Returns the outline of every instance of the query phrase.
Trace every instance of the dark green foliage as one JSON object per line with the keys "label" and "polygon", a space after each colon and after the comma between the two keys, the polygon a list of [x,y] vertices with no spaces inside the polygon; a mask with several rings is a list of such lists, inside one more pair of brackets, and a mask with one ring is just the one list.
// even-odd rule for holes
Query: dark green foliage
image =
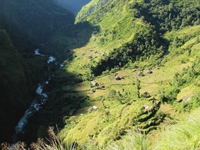
{"label": "dark green foliage", "polygon": [[142,110],[141,110],[140,114],[139,112],[137,117],[132,118],[133,126],[135,126],[135,130],[140,133],[148,134],[151,131],[157,128],[157,124],[158,125],[163,122],[163,121],[166,117],[167,115],[164,113],[154,108],[153,109],[151,112],[149,112]]}
{"label": "dark green foliage", "polygon": [[[105,71],[120,65],[118,64],[120,63],[122,67],[130,61],[133,61],[139,58],[143,60],[147,58],[151,55],[158,55],[158,58],[163,56],[163,54],[167,52],[168,42],[162,39],[162,35],[166,32],[176,29],[176,30],[182,28],[186,26],[199,24],[199,3],[185,1],[183,2],[166,1],[158,0],[147,0],[143,3],[135,2],[130,4],[128,7],[133,14],[133,17],[138,18],[142,18],[148,25],[147,30],[143,29],[136,32],[133,41],[125,44],[121,47],[113,50],[110,55],[103,59],[95,66],[93,66],[92,70],[95,75],[98,75]],[[173,41],[175,48],[179,47],[184,44],[185,41],[187,41],[187,38],[183,40],[177,37]],[[110,2],[109,4],[105,5],[106,10],[98,11],[101,17],[103,17],[109,7],[107,6],[111,4]],[[106,39],[102,37],[99,41],[100,45],[104,45]]]}
{"label": "dark green foliage", "polygon": [[117,93],[116,90],[112,89],[111,89],[108,94],[109,99],[110,98],[114,98]]}
{"label": "dark green foliage", "polygon": [[[28,1],[24,0],[20,0],[18,3],[13,0],[9,1],[0,0],[1,5],[0,6],[0,27],[6,30],[10,37],[14,46],[16,47],[22,58],[27,64],[33,73],[33,74],[37,74],[37,71],[42,71],[36,67],[31,67],[37,63],[38,59],[33,56],[34,50],[45,43],[54,35],[63,27],[68,26],[74,22],[74,16],[69,12],[56,6],[51,0],[46,0],[42,1],[38,0],[30,0]],[[39,65],[44,66],[41,63],[40,58],[38,58],[40,63]]]}
{"label": "dark green foliage", "polygon": [[100,74],[107,69],[110,70],[110,69],[120,65],[120,67],[125,65],[126,64],[130,61],[134,61],[141,57],[144,59],[146,59],[152,55],[157,55],[161,57],[165,52],[168,44],[155,32],[152,26],[151,26],[146,30],[142,30],[135,34],[133,41],[123,45],[122,47],[112,50],[112,52],[98,63],[97,66],[93,66],[91,70],[95,75],[99,75]]}
{"label": "dark green foliage", "polygon": [[143,98],[148,98],[152,96],[147,92],[145,92],[141,94],[142,99]]}
{"label": "dark green foliage", "polygon": [[200,10],[199,12],[200,4],[196,1],[189,1],[185,0],[181,1],[167,0],[166,1],[162,0],[145,0],[144,3],[138,3],[133,6],[132,5],[133,9],[135,9],[139,10],[139,14],[144,17],[145,20],[156,27],[156,30],[160,30],[160,32],[164,32],[173,30],[174,29],[179,29],[186,26],[199,24]]}
{"label": "dark green foliage", "polygon": [[99,28],[95,26],[93,26],[89,23],[87,22],[84,22],[73,25],[67,26],[66,26],[58,30],[57,34],[51,38],[50,39],[46,44],[45,46],[41,47],[41,51],[44,53],[47,53],[52,55],[56,57],[57,59],[57,61],[61,61],[66,60],[70,61],[75,57],[71,51],[73,49],[81,47],[87,44],[90,38],[93,33],[94,32],[98,33],[99,32]]}
{"label": "dark green foliage", "polygon": [[[32,78],[30,73],[28,70],[24,70],[25,65],[15,48],[11,42],[9,37],[5,30],[0,30],[0,80],[1,78],[0,87],[0,100],[1,98],[0,105],[0,117],[1,123],[0,130],[0,134],[6,136],[1,136],[0,141],[1,142],[4,140],[9,140],[14,131],[13,131],[15,126],[29,104],[31,99],[31,95],[32,87],[34,79]],[[28,81],[27,77],[29,77]]]}
{"label": "dark green foliage", "polygon": [[[35,96],[35,90],[38,82],[50,77],[48,73],[43,71],[48,69],[46,65],[47,58],[37,57],[34,56],[34,49],[40,45],[41,43],[45,42],[58,31],[58,29],[73,23],[74,17],[71,13],[54,5],[51,0],[46,0],[42,1],[38,0],[21,0],[17,2],[13,0],[8,1],[0,0],[0,29],[5,29],[6,31],[0,30],[0,80],[1,78],[0,87],[0,97],[1,101],[0,108],[0,118],[1,122],[0,131],[2,136],[0,138],[0,142],[9,141],[11,136],[14,132],[14,128],[17,124],[18,121]],[[54,71],[53,67],[50,67],[50,71]]]}
{"label": "dark green foliage", "polygon": [[30,39],[36,42],[46,42],[48,38],[57,32],[57,30],[67,25],[72,24],[74,20],[74,16],[69,12],[63,9],[63,10],[55,5],[53,3],[51,0],[42,0],[44,1],[36,0],[20,0],[18,3],[13,0],[8,1],[0,0],[1,5],[0,6],[0,11],[1,15],[0,18],[2,18],[3,22],[0,22],[1,26],[5,29],[6,29],[9,34],[12,35],[11,38],[16,40],[20,36],[19,35],[28,37],[30,41]]}
{"label": "dark green foliage", "polygon": [[82,105],[88,105],[87,103],[88,97],[83,94],[79,94],[73,90],[73,85],[78,83],[82,81],[81,76],[79,75],[75,75],[68,73],[63,70],[58,70],[55,75],[49,82],[49,84],[44,87],[44,92],[49,94],[48,95],[48,100],[40,111],[35,113],[33,117],[32,115],[28,120],[29,124],[28,123],[25,127],[25,134],[20,134],[19,133],[18,138],[24,141],[28,144],[29,144],[37,139],[38,137],[43,138],[45,137],[46,133],[44,130],[46,127],[46,129],[50,126],[56,126],[56,125],[61,129],[63,128],[65,124],[65,120],[74,114],[77,109],[81,108]]}
{"label": "dark green foliage", "polygon": [[[197,61],[190,67],[186,68],[183,69],[181,73],[176,73],[173,78],[169,85],[164,88],[160,90],[159,89],[158,95],[159,99],[163,102],[166,102],[173,103],[181,89],[188,86],[188,85],[193,84],[194,84],[195,86],[196,81],[197,83],[200,75],[199,70],[200,62],[198,58],[197,57]],[[193,105],[193,101],[190,105],[190,103],[184,103],[184,107]],[[195,104],[196,106],[196,102],[194,102]],[[196,85],[197,87],[198,85],[198,84]],[[194,108],[193,106],[192,108]]]}

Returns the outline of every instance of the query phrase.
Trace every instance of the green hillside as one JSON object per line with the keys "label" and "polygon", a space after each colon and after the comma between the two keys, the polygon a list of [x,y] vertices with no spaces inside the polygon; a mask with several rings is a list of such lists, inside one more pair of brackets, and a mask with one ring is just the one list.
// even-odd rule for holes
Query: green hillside
{"label": "green hillside", "polygon": [[[34,150],[39,147],[44,150],[43,144],[46,142],[45,148],[50,149],[109,149],[161,150],[170,149],[174,150],[197,149],[200,147],[198,113],[200,109],[199,97],[200,93],[200,76],[199,72],[200,64],[199,36],[200,30],[200,3],[196,0],[187,1],[185,0],[132,0],[93,0],[83,7],[76,17],[75,23],[60,29],[46,44],[41,50],[55,55],[61,63],[63,61],[64,67],[54,72],[54,75],[49,84],[44,87],[44,91],[49,94],[49,98],[43,109],[30,118],[29,123],[25,127],[26,134],[20,135],[20,138],[30,143],[36,139],[48,137],[49,140],[45,141],[38,140],[32,144]],[[48,128],[52,126],[57,128]],[[65,148],[58,147],[61,145]]]}
{"label": "green hillside", "polygon": [[[52,53],[57,53],[52,50],[57,48],[57,52],[62,55],[61,60],[65,59],[64,64],[64,68],[58,71],[46,90],[51,91],[51,95],[45,109],[40,112],[37,117],[42,116],[44,117],[34,123],[40,128],[37,132],[43,138],[47,133],[41,131],[47,130],[49,126],[53,126],[58,125],[59,129],[58,137],[66,147],[74,146],[79,149],[155,149],[158,147],[165,149],[165,138],[171,139],[171,134],[165,129],[173,125],[172,130],[176,130],[176,126],[185,132],[179,122],[186,120],[185,116],[190,113],[195,109],[199,110],[199,92],[200,88],[199,83],[199,36],[200,28],[199,24],[200,6],[197,1],[185,1],[139,0],[103,1],[93,0],[81,9],[76,17],[75,26],[72,26],[70,31],[64,28],[53,38],[50,43]],[[178,147],[171,149],[190,149],[199,147],[199,138],[188,141],[188,145]],[[178,142],[181,130],[177,135],[175,140],[168,141],[169,145],[174,142]],[[162,143],[158,143],[154,140],[158,137],[163,138]],[[91,80],[97,81],[98,85],[92,85]],[[99,108],[91,110],[93,105]],[[198,125],[190,128],[198,129]],[[49,116],[46,121],[44,116]],[[54,106],[59,105],[58,107],[52,107],[52,103]],[[44,124],[40,125],[43,119]],[[194,136],[198,136],[198,132]]]}

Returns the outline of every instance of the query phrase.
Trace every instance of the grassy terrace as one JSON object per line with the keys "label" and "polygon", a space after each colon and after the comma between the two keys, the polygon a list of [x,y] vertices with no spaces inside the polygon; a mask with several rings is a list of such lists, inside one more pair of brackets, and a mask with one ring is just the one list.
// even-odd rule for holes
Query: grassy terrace
{"label": "grassy terrace", "polygon": [[[171,52],[163,58],[162,57],[161,65],[152,67],[152,74],[147,73],[148,60],[132,63],[130,64],[128,68],[121,68],[117,71],[103,74],[94,78],[97,83],[103,83],[105,87],[104,89],[99,89],[96,87],[92,87],[90,81],[87,80],[72,86],[75,95],[80,93],[89,95],[87,106],[83,104],[83,108],[76,111],[73,116],[66,120],[66,126],[62,130],[59,135],[64,141],[64,143],[77,142],[83,145],[90,141],[91,146],[98,145],[98,147],[102,147],[105,143],[109,144],[113,139],[117,141],[118,144],[128,138],[127,132],[131,131],[133,134],[136,130],[142,133],[149,133],[147,137],[143,135],[145,139],[145,144],[153,147],[158,145],[164,147],[163,145],[156,143],[154,139],[161,136],[162,138],[162,132],[170,132],[165,129],[165,127],[171,124],[173,124],[184,116],[184,112],[180,113],[180,109],[178,104],[172,104],[162,103],[155,111],[146,113],[142,106],[145,105],[153,106],[152,99],[155,98],[157,102],[161,101],[158,93],[161,89],[166,87],[171,83],[174,78],[175,74],[182,72],[183,68],[191,67],[196,59],[195,57],[188,57],[187,47],[191,46],[191,52],[190,56],[195,56],[199,55],[198,44],[195,44],[196,36],[194,38],[190,39],[176,51]],[[83,67],[96,62],[101,57],[101,53],[106,52],[105,47],[98,46],[92,39],[85,47],[75,49],[74,52],[77,57],[71,62],[64,67],[69,72],[85,75],[89,73],[89,69]],[[189,85],[185,85],[178,94],[176,100],[189,97],[191,94],[195,95],[200,88],[199,86]],[[165,34],[169,41],[172,39],[172,35],[178,34],[181,38],[185,39],[184,33],[190,32],[188,28],[174,32]],[[138,98],[137,91],[138,79],[140,82],[140,87],[139,91],[140,95],[146,92],[150,94],[149,98],[142,97]],[[88,113],[88,109],[94,105],[98,107],[98,109]],[[119,76],[124,76],[124,79],[116,80],[114,74],[117,72]],[[138,73],[142,68],[144,69],[144,76],[138,76]],[[199,26],[193,27],[196,31],[194,34],[199,31]],[[95,91],[92,95],[89,90],[93,88]],[[133,138],[138,138],[136,133],[130,137]],[[91,59],[87,59],[92,53],[94,57]],[[110,94],[113,90],[117,92],[114,95]],[[97,50],[100,54],[94,54]],[[141,68],[133,68],[139,65]],[[162,143],[166,143],[163,139]],[[66,93],[70,95],[71,93]]]}

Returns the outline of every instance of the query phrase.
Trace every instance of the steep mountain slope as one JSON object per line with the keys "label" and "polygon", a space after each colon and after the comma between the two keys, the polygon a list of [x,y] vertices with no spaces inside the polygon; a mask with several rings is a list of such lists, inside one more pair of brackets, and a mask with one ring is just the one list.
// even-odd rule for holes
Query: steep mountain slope
{"label": "steep mountain slope", "polygon": [[25,111],[35,97],[35,91],[38,83],[46,78],[44,72],[48,69],[46,65],[47,58],[40,58],[34,55],[34,49],[41,45],[43,43],[47,42],[50,37],[57,33],[59,29],[65,26],[68,26],[74,22],[74,18],[73,14],[65,10],[60,8],[54,4],[51,0],[39,1],[41,0],[21,0],[17,2],[13,0],[8,1],[0,0],[1,5],[0,6],[0,53],[1,51],[0,60],[0,77],[1,81],[0,88],[1,92],[0,96],[1,101],[0,108],[0,132],[1,136],[0,138],[0,142],[6,141],[10,141],[11,136],[14,132],[14,128],[19,120],[22,116]]}
{"label": "steep mountain slope", "polygon": [[89,2],[91,1],[89,0],[51,0],[54,2],[59,6],[68,10],[74,14],[75,16],[83,6]]}
{"label": "steep mountain slope", "polygon": [[[200,6],[199,2],[195,0],[190,1],[184,0],[180,1],[170,0],[166,1],[162,0],[93,0],[84,7],[80,11],[76,18],[76,24],[67,28],[63,27],[47,44],[47,48],[42,50],[59,55],[61,61],[65,59],[63,68],[55,72],[54,76],[44,90],[49,93],[49,99],[44,108],[29,120],[30,124],[25,127],[27,134],[22,135],[22,139],[33,139],[47,136],[47,132],[48,126],[57,126],[59,130],[58,137],[62,140],[63,146],[70,147],[74,146],[80,149],[113,149],[117,147],[116,149],[156,149],[155,137],[161,136],[166,127],[177,123],[183,119],[188,113],[199,107],[199,92],[200,88],[199,79],[199,51],[199,35],[200,31],[199,20],[199,11]],[[200,145],[194,143],[199,143],[198,131],[194,139],[189,142],[190,148],[198,148]],[[129,140],[129,133],[132,134],[133,139]],[[54,138],[55,135],[50,132],[50,136]]]}
{"label": "steep mountain slope", "polygon": [[0,133],[2,136],[0,137],[0,141],[9,140],[11,136],[14,132],[14,128],[17,123],[19,118],[21,117],[25,110],[29,105],[31,99],[31,92],[34,80],[29,71],[25,70],[27,66],[25,65],[16,49],[13,45],[8,35],[5,30],[0,30],[0,54],[1,52],[0,59],[0,77],[1,81],[0,86],[0,95],[1,99],[0,104],[0,118],[1,122],[0,129]]}
{"label": "steep mountain slope", "polygon": [[84,20],[90,16],[91,14],[95,14],[98,10],[104,9],[103,8],[104,5],[112,3],[113,0],[100,0],[102,1],[98,0],[94,0],[96,1],[91,1],[90,3],[83,7],[77,15],[76,18],[79,22]]}
{"label": "steep mountain slope", "polygon": [[19,34],[27,37],[34,42],[38,42],[41,44],[46,41],[61,28],[65,26],[73,23],[74,18],[72,14],[63,9],[63,10],[57,6],[50,0],[38,1],[40,0],[28,0],[30,1],[23,0],[16,2],[12,0],[8,2],[4,0],[1,0],[0,12],[1,14],[1,21],[0,26],[4,29],[6,29],[9,34],[10,34],[11,38],[17,40]]}
{"label": "steep mountain slope", "polygon": [[[114,140],[117,145],[122,146],[121,139],[125,138],[128,131],[135,135],[139,133],[146,134],[148,138],[145,149],[149,148],[148,142],[152,143],[152,138],[158,134],[157,129],[179,121],[185,112],[187,113],[199,106],[198,100],[199,90],[199,75],[198,71],[199,63],[199,39],[199,3],[196,1],[181,1],[143,0],[103,1],[94,0],[81,9],[76,18],[76,23],[86,22],[95,27],[87,43],[82,46],[75,47],[71,47],[74,58],[70,61],[66,59],[63,71],[70,72],[82,78],[82,82],[73,80],[71,83],[63,84],[63,91],[58,93],[66,93],[60,97],[66,98],[73,96],[74,100],[80,96],[87,95],[88,99],[78,104],[83,107],[77,111],[71,111],[74,115],[70,117],[70,112],[61,118],[66,124],[59,134],[65,145],[76,143],[81,149],[86,146],[99,149]],[[94,80],[99,84],[95,86],[89,81]],[[63,72],[59,72],[57,78],[63,75]],[[83,32],[79,32],[79,37],[83,36]],[[142,143],[136,143],[134,147],[138,146]],[[97,106],[98,110],[94,109],[93,105]],[[78,31],[74,28],[74,32]]]}

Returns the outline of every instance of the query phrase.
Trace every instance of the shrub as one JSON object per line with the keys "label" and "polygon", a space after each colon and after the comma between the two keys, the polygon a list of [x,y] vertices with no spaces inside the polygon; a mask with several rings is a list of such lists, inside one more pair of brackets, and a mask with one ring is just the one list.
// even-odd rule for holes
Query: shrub
{"label": "shrub", "polygon": [[108,94],[109,99],[110,98],[113,98],[116,94],[117,93],[116,90],[112,89],[111,89]]}

